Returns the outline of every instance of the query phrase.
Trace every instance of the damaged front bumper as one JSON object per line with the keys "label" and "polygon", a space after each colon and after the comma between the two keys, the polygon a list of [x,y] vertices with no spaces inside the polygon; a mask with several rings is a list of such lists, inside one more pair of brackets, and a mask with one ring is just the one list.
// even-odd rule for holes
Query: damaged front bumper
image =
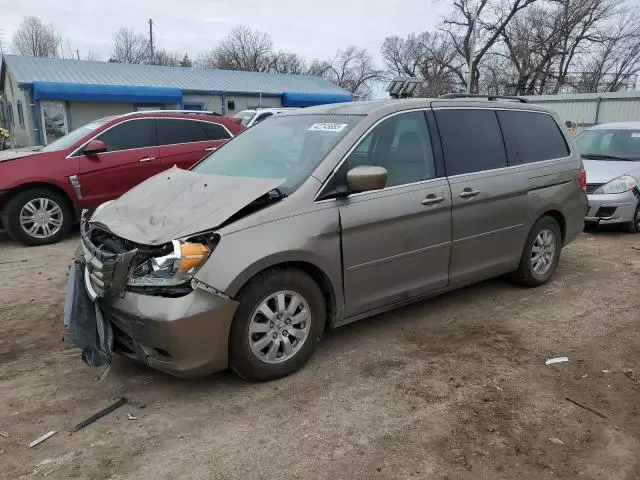
{"label": "damaged front bumper", "polygon": [[184,377],[202,376],[226,369],[228,365],[228,341],[230,326],[238,303],[200,288],[195,288],[188,294],[172,298],[129,291],[126,287],[126,278],[133,255],[105,252],[91,243],[83,231],[82,248],[71,265],[65,302],[65,335],[74,345],[82,350],[82,357],[86,364],[98,367],[108,366],[114,352],[175,376]]}

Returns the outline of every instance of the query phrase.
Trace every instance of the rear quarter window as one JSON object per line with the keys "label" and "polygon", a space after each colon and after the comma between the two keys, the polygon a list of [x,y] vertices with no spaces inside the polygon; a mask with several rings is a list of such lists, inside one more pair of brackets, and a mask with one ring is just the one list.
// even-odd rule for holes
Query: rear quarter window
{"label": "rear quarter window", "polygon": [[441,138],[447,175],[450,176],[476,172],[506,167],[507,162],[504,144],[495,111],[487,109],[445,109],[434,111]]}
{"label": "rear quarter window", "polygon": [[497,114],[503,134],[508,158],[508,165],[519,165],[566,157],[570,154],[566,141],[557,124],[551,115],[545,113],[529,112],[513,110],[509,111],[498,111]]}

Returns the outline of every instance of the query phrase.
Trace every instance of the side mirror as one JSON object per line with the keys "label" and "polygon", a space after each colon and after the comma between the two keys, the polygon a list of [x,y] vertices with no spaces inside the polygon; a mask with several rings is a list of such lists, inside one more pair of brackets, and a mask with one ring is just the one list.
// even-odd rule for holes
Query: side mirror
{"label": "side mirror", "polygon": [[105,143],[101,140],[93,139],[83,148],[83,153],[86,155],[97,155],[95,154],[106,152],[107,148]]}
{"label": "side mirror", "polygon": [[386,186],[387,175],[387,171],[385,168],[376,166],[363,165],[352,168],[347,173],[347,185],[350,193],[354,193],[381,189]]}

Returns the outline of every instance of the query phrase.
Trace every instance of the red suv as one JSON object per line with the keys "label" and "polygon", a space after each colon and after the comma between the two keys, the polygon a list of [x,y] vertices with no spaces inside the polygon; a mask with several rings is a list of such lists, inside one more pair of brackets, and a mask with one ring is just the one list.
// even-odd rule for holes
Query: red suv
{"label": "red suv", "polygon": [[117,197],[148,178],[175,165],[187,170],[209,152],[216,149],[229,139],[243,131],[244,127],[232,119],[211,114],[198,114],[171,112],[136,112],[96,120],[75,130],[37,151],[0,151],[0,216],[2,225],[13,239],[28,245],[43,245],[57,242],[64,236],[82,209],[90,209]]}

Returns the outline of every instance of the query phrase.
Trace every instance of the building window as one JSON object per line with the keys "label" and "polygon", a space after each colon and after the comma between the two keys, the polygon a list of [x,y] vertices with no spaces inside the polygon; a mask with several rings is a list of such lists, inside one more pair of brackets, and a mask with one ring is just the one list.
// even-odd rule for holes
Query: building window
{"label": "building window", "polygon": [[13,107],[12,102],[8,102],[6,106],[7,116],[8,125],[10,126],[14,126],[15,125],[13,113]]}
{"label": "building window", "polygon": [[18,99],[16,106],[17,104],[17,111],[19,123],[20,127],[24,129],[25,127],[25,122],[24,117],[23,106],[22,102]]}

